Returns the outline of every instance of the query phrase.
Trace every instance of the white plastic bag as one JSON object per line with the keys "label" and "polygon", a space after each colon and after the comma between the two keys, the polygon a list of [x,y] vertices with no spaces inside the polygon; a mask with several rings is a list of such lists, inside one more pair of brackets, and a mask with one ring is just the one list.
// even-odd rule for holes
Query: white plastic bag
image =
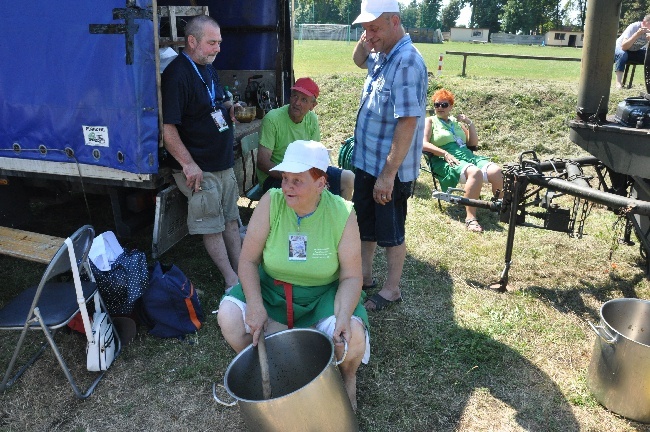
{"label": "white plastic bag", "polygon": [[170,64],[172,60],[179,55],[170,47],[169,47],[159,49],[160,63],[160,73],[162,74],[165,68]]}
{"label": "white plastic bag", "polygon": [[124,251],[116,238],[115,234],[111,231],[108,231],[101,234],[94,239],[89,252],[89,258],[98,269],[102,271],[107,271],[111,269],[111,265]]}

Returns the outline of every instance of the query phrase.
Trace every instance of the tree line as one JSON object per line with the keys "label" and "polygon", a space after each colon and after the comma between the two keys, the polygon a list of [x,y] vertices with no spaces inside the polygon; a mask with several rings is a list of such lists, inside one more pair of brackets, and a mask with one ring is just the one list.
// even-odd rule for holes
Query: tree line
{"label": "tree line", "polygon": [[[488,28],[492,32],[498,32],[528,34],[543,34],[551,30],[559,29],[583,31],[585,22],[586,10],[588,6],[588,0],[451,0],[443,7],[443,0],[412,0],[407,4],[400,4],[402,22],[406,28],[439,28],[443,31],[449,31],[451,27],[455,27],[463,8],[468,5],[472,10],[469,28]],[[359,13],[361,0],[293,0],[296,23],[318,23],[351,24]],[[623,0],[619,26],[620,32],[631,22],[639,21],[650,12],[650,0]]]}

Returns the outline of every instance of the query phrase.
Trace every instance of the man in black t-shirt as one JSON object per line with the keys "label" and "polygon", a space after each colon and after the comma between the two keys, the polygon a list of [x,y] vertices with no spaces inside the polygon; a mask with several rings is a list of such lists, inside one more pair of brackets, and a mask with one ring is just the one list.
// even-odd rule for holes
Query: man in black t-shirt
{"label": "man in black t-shirt", "polygon": [[222,274],[227,288],[238,284],[237,270],[241,245],[238,223],[239,213],[237,205],[238,187],[234,173],[233,130],[233,102],[227,99],[212,63],[219,52],[222,39],[218,23],[210,16],[200,15],[189,21],[185,28],[185,49],[165,69],[162,76],[163,138],[165,148],[174,158],[174,177],[179,188],[188,198],[188,226],[190,234],[202,234],[204,246]]}

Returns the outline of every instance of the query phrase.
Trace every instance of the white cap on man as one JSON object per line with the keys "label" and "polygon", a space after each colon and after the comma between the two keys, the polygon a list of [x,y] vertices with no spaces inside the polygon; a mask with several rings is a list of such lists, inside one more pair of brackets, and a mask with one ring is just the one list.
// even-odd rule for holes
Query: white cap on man
{"label": "white cap on man", "polygon": [[382,13],[389,12],[400,12],[399,5],[397,0],[362,0],[361,5],[361,14],[356,18],[352,24],[364,23],[376,20]]}
{"label": "white cap on man", "polygon": [[289,144],[287,148],[282,162],[271,169],[271,171],[277,171],[295,173],[301,173],[307,171],[312,168],[317,168],[326,173],[330,161],[327,148],[317,141],[298,140]]}

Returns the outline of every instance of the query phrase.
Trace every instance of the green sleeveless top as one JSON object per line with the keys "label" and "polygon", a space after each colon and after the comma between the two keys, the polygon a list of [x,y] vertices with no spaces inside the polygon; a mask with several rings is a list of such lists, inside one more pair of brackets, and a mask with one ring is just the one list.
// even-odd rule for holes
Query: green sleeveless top
{"label": "green sleeveless top", "polygon": [[441,148],[448,144],[452,144],[458,146],[454,137],[460,137],[466,145],[468,138],[464,130],[454,116],[449,116],[449,121],[445,123],[437,116],[432,116],[432,130],[430,142],[435,145]]}
{"label": "green sleeveless top", "polygon": [[[263,252],[262,265],[266,273],[273,278],[294,284],[312,286],[328,284],[339,279],[339,269],[338,246],[352,208],[352,203],[348,202],[326,190],[322,193],[320,202],[316,210],[311,216],[301,218],[299,226],[297,216],[294,210],[288,206],[281,189],[271,189],[270,194],[271,199],[270,210],[270,231]],[[289,260],[290,248],[290,237],[293,233],[304,237],[306,249],[306,260]]]}
{"label": "green sleeveless top", "polygon": [[[352,209],[352,204],[326,190],[322,194],[318,207],[312,215],[301,219],[299,228],[296,213],[287,205],[281,189],[270,189],[270,231],[263,252],[262,263],[259,268],[262,298],[268,315],[277,322],[287,324],[287,305],[283,286],[276,281],[289,282],[293,287],[293,315],[295,327],[311,327],[322,319],[334,315],[334,302],[338,286],[339,268],[338,247],[348,218]],[[306,236],[305,260],[289,260],[291,234]],[[353,314],[361,319],[369,330],[368,314],[363,305],[366,295],[362,292]],[[245,302],[242,286],[238,284],[228,294]]]}

